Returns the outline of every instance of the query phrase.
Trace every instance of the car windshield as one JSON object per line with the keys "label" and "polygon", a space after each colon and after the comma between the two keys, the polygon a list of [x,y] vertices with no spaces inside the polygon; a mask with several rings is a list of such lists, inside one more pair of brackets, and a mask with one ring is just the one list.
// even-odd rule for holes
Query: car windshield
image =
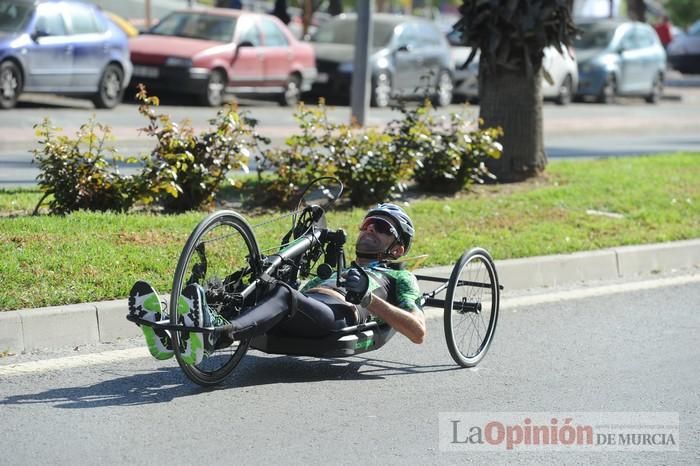
{"label": "car windshield", "polygon": [[[329,21],[325,23],[320,27],[312,38],[312,42],[321,43],[329,43],[354,45],[356,33],[356,19],[343,19],[341,20]],[[373,47],[384,47],[389,43],[392,37],[395,24],[380,23],[375,21],[373,33]]]}
{"label": "car windshield", "polygon": [[614,36],[616,25],[596,23],[591,23],[589,24],[580,24],[576,26],[582,31],[574,40],[574,47],[580,49],[606,48]]}
{"label": "car windshield", "polygon": [[13,0],[0,0],[0,31],[7,32],[18,32],[24,30],[31,17],[34,9],[34,4],[27,2],[21,2]]}
{"label": "car windshield", "polygon": [[688,35],[692,36],[696,35],[700,36],[700,21],[698,21],[689,27],[688,31]]}
{"label": "car windshield", "polygon": [[199,13],[181,12],[176,12],[167,16],[147,32],[150,34],[190,38],[208,40],[222,42],[232,42],[236,22],[236,18],[227,16],[222,16]]}

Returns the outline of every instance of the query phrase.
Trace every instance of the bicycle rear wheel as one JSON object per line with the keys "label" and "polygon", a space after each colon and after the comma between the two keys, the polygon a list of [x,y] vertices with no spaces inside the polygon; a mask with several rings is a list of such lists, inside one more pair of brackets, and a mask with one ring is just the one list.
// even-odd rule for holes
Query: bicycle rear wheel
{"label": "bicycle rear wheel", "polygon": [[492,341],[498,318],[500,298],[500,290],[495,266],[491,257],[485,249],[475,248],[462,255],[455,265],[448,283],[444,311],[444,331],[449,352],[457,364],[463,367],[473,367],[483,359]]}
{"label": "bicycle rear wheel", "polygon": [[[235,292],[239,291],[252,282],[260,275],[260,251],[255,237],[250,226],[243,217],[233,211],[219,211],[205,218],[193,231],[183,249],[175,272],[170,303],[170,322],[178,322],[178,299],[186,286],[196,282],[204,288],[208,305],[226,319],[236,316],[240,310],[241,305],[233,302],[232,297]],[[248,340],[235,341],[223,334],[217,337],[204,333],[205,345],[205,354],[203,359],[198,365],[191,365],[184,362],[181,356],[182,342],[190,338],[190,331],[174,331],[173,336],[173,344],[178,364],[189,379],[198,384],[205,386],[218,384],[233,371],[245,354],[249,344]]]}

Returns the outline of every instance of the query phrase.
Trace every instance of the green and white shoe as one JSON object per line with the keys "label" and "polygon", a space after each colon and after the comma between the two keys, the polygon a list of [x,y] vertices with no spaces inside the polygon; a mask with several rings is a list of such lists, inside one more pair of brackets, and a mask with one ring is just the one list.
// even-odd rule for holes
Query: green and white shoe
{"label": "green and white shoe", "polygon": [[[207,304],[205,290],[197,283],[188,285],[183,291],[178,304],[179,324],[189,327],[216,327],[228,324],[225,319],[210,309]],[[181,351],[180,356],[185,363],[195,365],[199,364],[205,356],[214,352],[217,338],[214,333],[192,332],[183,333],[180,343]]]}
{"label": "green and white shoe", "polygon": [[[137,281],[133,286],[130,292],[128,300],[128,306],[129,314],[154,323],[162,319],[162,312],[161,303],[158,295],[151,285],[144,281]],[[171,358],[174,354],[171,338],[167,331],[160,329],[156,329],[146,325],[139,325],[145,337],[151,355],[156,359],[163,360]]]}

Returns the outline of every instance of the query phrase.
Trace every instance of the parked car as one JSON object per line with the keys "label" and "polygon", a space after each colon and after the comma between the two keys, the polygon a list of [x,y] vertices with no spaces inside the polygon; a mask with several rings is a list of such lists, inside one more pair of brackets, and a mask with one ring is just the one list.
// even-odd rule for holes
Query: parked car
{"label": "parked car", "polygon": [[14,107],[22,92],[50,93],[90,98],[97,108],[112,108],[120,102],[132,71],[126,35],[110,21],[95,6],[75,1],[62,1],[0,0],[0,108],[6,109]]}
{"label": "parked car", "polygon": [[309,44],[298,42],[282,22],[270,15],[232,9],[198,8],[174,11],[162,19],[151,29],[130,40],[131,59],[134,64],[134,74],[131,84],[144,83],[150,92],[169,91],[196,96],[201,104],[211,106],[221,105],[227,93],[262,95],[275,94],[282,105],[296,105],[303,91],[309,90],[316,75],[314,51]]}
{"label": "parked car", "polygon": [[583,22],[576,25],[582,31],[574,41],[578,62],[580,79],[577,94],[577,98],[593,97],[600,102],[606,103],[614,101],[616,96],[641,96],[651,103],[657,102],[662,96],[666,65],[666,54],[653,28],[647,24],[628,21],[604,20],[593,22]]}
{"label": "parked car", "polygon": [[[375,13],[373,17],[373,40],[370,59],[371,79],[371,105],[385,108],[393,97],[419,97],[428,93],[438,107],[451,104],[453,92],[453,68],[449,46],[436,25],[426,20],[415,17]],[[322,24],[311,39],[316,54],[318,77],[312,88],[314,94],[330,97],[349,98],[354,64],[355,43],[357,20],[357,14],[344,14],[335,17]]]}
{"label": "parked car", "polygon": [[[542,84],[542,94],[544,99],[553,100],[560,105],[567,105],[571,100],[578,85],[578,69],[574,50],[561,44],[562,52],[558,51],[554,46],[545,47],[542,67],[549,75],[551,82],[543,75]],[[460,69],[467,59],[472,48],[461,45],[458,31],[451,31],[448,35],[448,40],[452,46],[452,54],[455,65],[455,96],[472,101],[479,99],[479,81],[478,77],[479,65],[479,52],[465,69]]]}
{"label": "parked car", "polygon": [[130,22],[126,19],[119,15],[111,11],[103,10],[105,14],[108,18],[111,21],[125,33],[128,38],[137,36],[139,34],[139,30]]}
{"label": "parked car", "polygon": [[687,33],[682,33],[675,36],[672,41],[667,47],[668,59],[672,67],[682,73],[700,73],[700,20],[689,27]]}

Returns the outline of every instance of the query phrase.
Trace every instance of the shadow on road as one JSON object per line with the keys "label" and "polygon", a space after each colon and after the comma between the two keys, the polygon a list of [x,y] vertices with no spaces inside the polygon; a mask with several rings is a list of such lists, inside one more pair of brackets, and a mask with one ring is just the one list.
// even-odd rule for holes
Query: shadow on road
{"label": "shadow on road", "polygon": [[288,383],[309,383],[333,380],[380,380],[388,377],[460,370],[455,364],[433,365],[416,365],[397,361],[357,357],[345,359],[324,360],[281,356],[277,357],[264,357],[248,355],[234,372],[219,386],[207,389],[190,382],[178,367],[165,367],[152,371],[120,376],[128,370],[106,370],[102,373],[109,379],[91,385],[50,389],[39,393],[9,396],[0,400],[0,405],[15,405],[48,404],[56,408],[73,409],[96,408],[110,406],[130,406],[168,402],[174,399],[199,394],[207,391]]}

